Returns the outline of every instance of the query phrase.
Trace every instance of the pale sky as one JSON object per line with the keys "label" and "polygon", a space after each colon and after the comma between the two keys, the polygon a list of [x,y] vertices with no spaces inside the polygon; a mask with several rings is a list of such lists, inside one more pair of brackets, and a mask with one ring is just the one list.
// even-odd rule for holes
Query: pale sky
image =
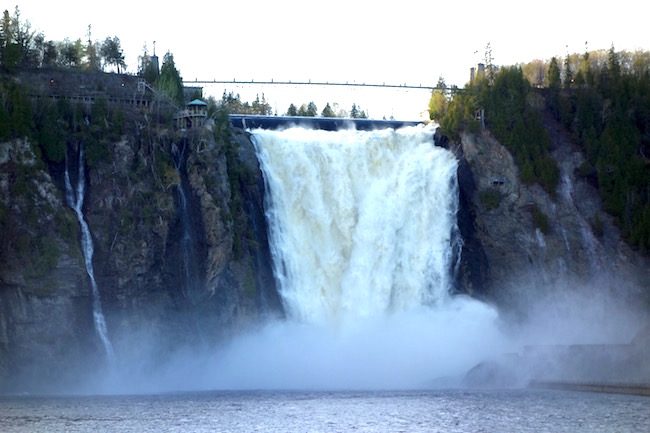
{"label": "pale sky", "polygon": [[[174,2],[60,0],[56,1],[26,0],[19,2],[1,0],[1,9],[13,10],[17,3],[23,17],[31,22],[33,29],[44,32],[47,40],[86,39],[87,25],[92,24],[93,40],[116,35],[121,39],[129,72],[137,71],[137,58],[146,42],[151,54],[154,39],[158,56],[170,50],[184,79],[237,79],[435,84],[441,75],[450,84],[463,85],[469,79],[469,67],[483,59],[486,43],[491,42],[494,63],[501,65],[566,55],[566,51],[583,53],[586,40],[590,49],[607,49],[613,44],[617,50],[650,49],[650,33],[647,29],[650,7],[640,0],[593,1],[549,0],[534,2],[461,0],[444,2],[432,0],[366,1],[342,0],[313,1],[299,0],[184,1]],[[231,87],[246,100],[263,91],[280,113],[285,112],[289,101],[299,104],[315,99],[320,111],[327,100],[348,109],[347,102],[353,99],[374,116],[414,117],[427,106],[428,94],[422,91],[376,92],[368,95],[364,90],[251,88]],[[206,93],[220,97],[224,87],[205,88]]]}

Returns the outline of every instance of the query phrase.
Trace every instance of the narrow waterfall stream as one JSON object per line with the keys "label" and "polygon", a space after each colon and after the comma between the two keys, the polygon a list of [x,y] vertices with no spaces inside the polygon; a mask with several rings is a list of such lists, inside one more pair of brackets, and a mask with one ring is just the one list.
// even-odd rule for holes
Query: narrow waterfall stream
{"label": "narrow waterfall stream", "polygon": [[84,258],[85,266],[91,287],[93,322],[97,333],[104,348],[109,365],[114,365],[115,361],[115,355],[113,347],[108,335],[108,330],[102,307],[100,292],[95,277],[93,263],[93,255],[94,251],[92,238],[90,230],[83,213],[83,206],[86,187],[84,153],[83,145],[80,144],[78,159],[78,169],[76,186],[73,188],[68,167],[67,158],[65,169],[64,177],[67,205],[74,211],[80,226],[81,232],[81,248]]}

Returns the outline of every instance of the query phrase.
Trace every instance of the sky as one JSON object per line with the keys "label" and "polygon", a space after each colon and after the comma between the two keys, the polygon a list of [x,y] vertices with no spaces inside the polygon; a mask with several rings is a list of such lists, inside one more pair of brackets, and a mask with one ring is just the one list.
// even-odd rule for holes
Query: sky
{"label": "sky", "polygon": [[[453,1],[389,0],[378,1],[330,0],[323,2],[300,0],[192,1],[172,2],[60,0],[56,1],[26,0],[19,2],[0,0],[1,9],[13,10],[18,4],[23,18],[30,21],[34,30],[42,31],[48,40],[86,39],[88,24],[92,25],[92,40],[101,40],[115,35],[120,38],[129,72],[136,73],[138,57],[146,43],[151,54],[154,40],[159,57],[168,51],[173,53],[176,65],[184,79],[328,81],[434,85],[442,76],[448,84],[464,85],[469,77],[469,68],[484,59],[486,44],[490,43],[495,65],[507,65],[584,51],[586,41],[589,49],[609,49],[613,44],[617,50],[650,49],[650,34],[646,30],[649,7],[639,0],[593,0],[589,2],[550,0],[535,2],[457,0]],[[425,90],[367,91],[361,89],[249,87],[231,85],[226,89],[241,94],[244,100],[253,100],[256,93],[263,93],[281,115],[292,101],[298,105],[314,100],[320,110],[327,101],[348,109],[353,100],[374,117],[414,118],[426,109],[429,94]],[[224,86],[207,86],[204,94],[221,97]]]}

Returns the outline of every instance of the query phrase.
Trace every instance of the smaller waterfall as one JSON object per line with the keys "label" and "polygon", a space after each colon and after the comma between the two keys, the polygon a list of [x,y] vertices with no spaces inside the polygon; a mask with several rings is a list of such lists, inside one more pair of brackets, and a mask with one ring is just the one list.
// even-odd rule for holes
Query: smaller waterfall
{"label": "smaller waterfall", "polygon": [[180,241],[180,254],[182,271],[181,292],[183,296],[193,302],[198,301],[197,297],[200,292],[199,282],[200,278],[199,261],[197,257],[196,250],[197,241],[192,229],[192,218],[188,196],[190,192],[185,166],[187,157],[187,143],[183,142],[178,146],[173,146],[173,156],[174,164],[180,180],[176,187],[178,195],[179,215],[180,228],[181,232]]}
{"label": "smaller waterfall", "polygon": [[93,317],[95,329],[104,347],[109,364],[114,365],[115,357],[113,346],[108,336],[107,326],[103,312],[99,290],[94,276],[93,259],[94,250],[91,233],[83,214],[83,204],[85,196],[85,180],[84,157],[83,146],[80,145],[78,161],[78,175],[76,187],[77,188],[73,189],[68,168],[67,157],[64,177],[67,205],[74,210],[81,229],[81,247],[84,258],[86,270],[91,284]]}
{"label": "smaller waterfall", "polygon": [[564,200],[572,209],[578,220],[579,226],[579,230],[582,242],[582,246],[587,255],[588,263],[593,274],[601,271],[605,265],[603,258],[602,247],[600,243],[593,233],[589,223],[578,209],[573,196],[574,190],[573,182],[567,169],[561,176],[561,193]]}

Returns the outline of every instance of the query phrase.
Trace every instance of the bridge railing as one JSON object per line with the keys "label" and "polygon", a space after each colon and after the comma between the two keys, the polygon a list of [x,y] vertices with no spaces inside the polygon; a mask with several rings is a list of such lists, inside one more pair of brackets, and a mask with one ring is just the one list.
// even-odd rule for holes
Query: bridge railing
{"label": "bridge railing", "polygon": [[186,85],[197,84],[223,84],[246,85],[271,85],[294,86],[327,86],[350,87],[385,88],[402,89],[438,90],[449,93],[455,93],[463,90],[456,87],[441,87],[434,85],[411,84],[405,83],[396,84],[392,83],[369,83],[347,82],[311,81],[300,81],[250,80],[219,80],[215,79],[211,80],[204,80],[196,79],[192,81],[186,80],[182,83]]}

